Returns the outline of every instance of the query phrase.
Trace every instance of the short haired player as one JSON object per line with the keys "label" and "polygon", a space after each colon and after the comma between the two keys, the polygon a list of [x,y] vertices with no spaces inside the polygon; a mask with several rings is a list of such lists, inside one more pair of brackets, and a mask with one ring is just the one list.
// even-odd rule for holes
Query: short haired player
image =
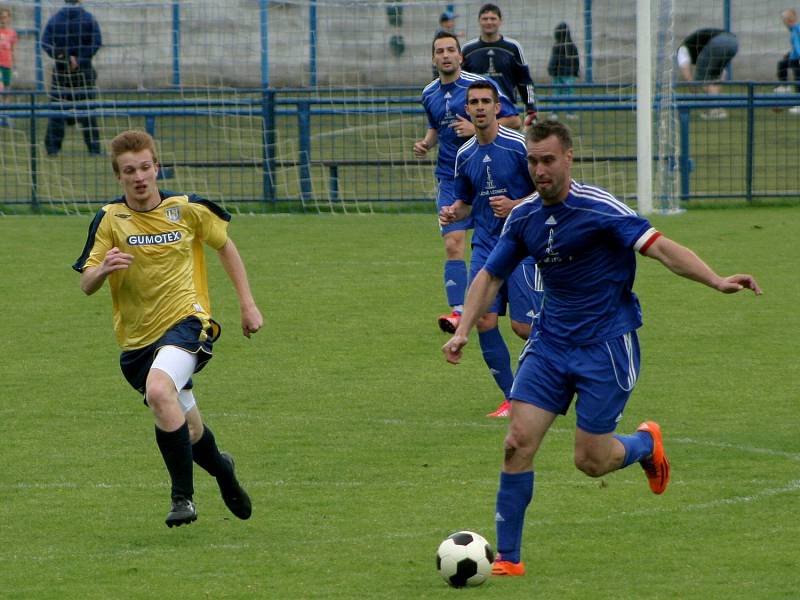
{"label": "short haired player", "polygon": [[[439,31],[432,42],[432,62],[440,75],[423,89],[422,102],[428,121],[428,128],[424,137],[413,144],[413,153],[418,158],[424,158],[433,147],[439,144],[435,174],[437,181],[437,211],[453,202],[453,179],[455,158],[458,148],[476,132],[465,111],[467,88],[473,81],[489,79],[460,70],[462,59],[460,43],[453,33]],[[465,260],[466,232],[472,225],[469,219],[439,227],[445,244],[444,284],[451,313],[440,316],[437,322],[443,331],[452,333],[457,325],[462,310],[467,282],[467,272]],[[498,116],[501,124],[518,129],[521,122],[511,101],[501,94],[501,109]]]}
{"label": "short haired player", "polygon": [[[496,116],[500,109],[499,95],[495,87],[486,81],[476,81],[468,87],[466,110],[475,128],[475,136],[459,148],[455,164],[455,202],[441,209],[440,222],[444,225],[472,217],[474,226],[470,267],[470,280],[474,279],[496,245],[507,216],[513,208],[534,192],[535,188],[526,168],[527,164],[525,138],[519,132],[499,125]],[[498,326],[498,317],[505,314],[508,305],[512,329],[520,338],[527,339],[530,334],[532,321],[541,306],[542,294],[533,259],[529,257],[523,260],[511,274],[486,312],[477,321],[478,336],[484,360],[503,395],[503,402],[489,417],[507,417],[510,409],[509,399],[514,376],[509,351]]]}
{"label": "short haired player", "polygon": [[241,520],[251,516],[251,500],[235,477],[233,457],[218,450],[213,433],[203,421],[194,396],[192,376],[211,359],[213,344],[220,335],[220,326],[212,320],[203,245],[211,246],[216,252],[237,293],[240,305],[242,333],[248,338],[262,327],[263,319],[251,293],[243,261],[226,230],[231,216],[216,204],[196,196],[162,191],[157,188],[159,165],[154,140],[143,131],[125,131],[111,141],[111,162],[124,194],[101,208],[91,223],[84,251],[72,267],[81,273],[80,286],[87,295],[97,292],[108,279],[112,299],[115,334],[122,351],[119,364],[128,383],[142,394],[155,419],[155,438],[171,479],[171,507],[165,522],[170,527],[191,523],[198,517],[193,498],[193,461],[216,478],[223,500],[230,511]]}
{"label": "short haired player", "polygon": [[544,284],[545,301],[530,340],[526,347],[511,391],[512,407],[496,504],[497,558],[492,568],[495,575],[524,575],[525,569],[520,557],[524,515],[534,492],[534,458],[545,435],[558,414],[564,414],[577,394],[574,461],[578,469],[595,478],[638,462],[644,470],[652,493],[663,494],[669,481],[670,469],[658,423],[645,420],[632,435],[618,435],[614,432],[638,377],[639,351],[636,330],[642,325],[639,301],[633,291],[637,253],[658,260],[673,272],[727,294],[750,288],[757,296],[762,292],[753,276],[741,274],[721,278],[690,250],[665,237],[647,221],[603,189],[571,180],[570,172],[573,156],[570,132],[562,123],[548,121],[534,125],[527,133],[527,165],[538,191],[510,212],[496,248],[470,286],[463,316],[454,336],[442,348],[448,362],[458,364],[472,328],[490,305],[504,281],[526,256],[534,257]]}

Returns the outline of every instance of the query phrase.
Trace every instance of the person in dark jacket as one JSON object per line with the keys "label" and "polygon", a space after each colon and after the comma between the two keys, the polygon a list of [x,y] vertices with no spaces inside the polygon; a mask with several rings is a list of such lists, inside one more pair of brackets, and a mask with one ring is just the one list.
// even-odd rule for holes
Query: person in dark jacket
{"label": "person in dark jacket", "polygon": [[[100,28],[93,15],[80,5],[80,0],[65,0],[66,5],[50,18],[45,27],[41,42],[42,48],[54,61],[50,98],[57,103],[73,103],[92,100],[96,97],[96,72],[91,61],[102,45],[102,38]],[[60,151],[65,133],[65,126],[77,123],[81,126],[85,143],[90,155],[101,155],[98,127],[94,116],[86,114],[85,109],[75,106],[65,108],[63,115],[49,118],[45,139],[45,145],[48,156],[54,156]],[[71,110],[74,116],[68,116]]]}
{"label": "person in dark jacket", "polygon": [[[574,92],[573,85],[578,78],[580,68],[578,50],[572,39],[568,23],[560,22],[554,30],[555,41],[552,47],[550,59],[548,65],[548,73],[556,86],[554,92],[556,96],[571,96]],[[576,119],[577,115],[568,111],[566,115],[568,119]],[[557,113],[551,113],[549,119],[554,120],[558,119]]]}

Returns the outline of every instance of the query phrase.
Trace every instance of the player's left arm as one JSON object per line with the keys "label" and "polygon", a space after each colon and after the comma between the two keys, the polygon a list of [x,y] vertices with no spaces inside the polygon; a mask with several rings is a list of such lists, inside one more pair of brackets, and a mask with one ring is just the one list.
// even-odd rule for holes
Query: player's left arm
{"label": "player's left arm", "polygon": [[521,98],[525,105],[526,115],[524,123],[527,128],[536,121],[537,114],[537,108],[535,98],[535,92],[534,83],[531,76],[529,66],[524,63],[518,63],[515,65],[516,71],[516,76],[517,88]]}
{"label": "player's left arm", "polygon": [[723,293],[730,294],[746,289],[750,289],[757,295],[761,295],[762,291],[753,277],[747,274],[739,274],[723,277],[714,272],[710,267],[691,250],[664,236],[655,231],[639,250],[644,255],[659,261],[671,271],[683,277],[706,285]]}
{"label": "player's left arm", "polygon": [[258,332],[263,325],[263,318],[256,304],[251,291],[245,267],[237,248],[232,240],[228,238],[224,245],[218,249],[218,256],[223,267],[234,286],[239,300],[243,335],[249,338],[252,334]]}

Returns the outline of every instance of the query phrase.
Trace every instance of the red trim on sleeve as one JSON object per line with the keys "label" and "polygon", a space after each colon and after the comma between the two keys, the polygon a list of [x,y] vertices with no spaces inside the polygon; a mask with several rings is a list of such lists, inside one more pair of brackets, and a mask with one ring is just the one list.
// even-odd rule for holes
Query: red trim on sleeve
{"label": "red trim on sleeve", "polygon": [[662,237],[663,233],[656,231],[644,244],[639,250],[640,254],[645,255],[646,250],[660,237]]}

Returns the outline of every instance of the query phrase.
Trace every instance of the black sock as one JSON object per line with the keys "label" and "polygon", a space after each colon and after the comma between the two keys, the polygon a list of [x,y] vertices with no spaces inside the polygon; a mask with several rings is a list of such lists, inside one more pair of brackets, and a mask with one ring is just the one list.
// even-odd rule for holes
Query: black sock
{"label": "black sock", "polygon": [[228,464],[222,457],[217,446],[213,432],[208,427],[204,425],[204,430],[202,435],[198,441],[192,445],[193,460],[213,477],[226,476],[229,470]]}
{"label": "black sock", "polygon": [[193,495],[193,479],[192,450],[189,433],[188,425],[185,421],[178,429],[172,432],[166,432],[155,426],[155,438],[171,479],[171,493],[173,497],[182,496],[191,499]]}

